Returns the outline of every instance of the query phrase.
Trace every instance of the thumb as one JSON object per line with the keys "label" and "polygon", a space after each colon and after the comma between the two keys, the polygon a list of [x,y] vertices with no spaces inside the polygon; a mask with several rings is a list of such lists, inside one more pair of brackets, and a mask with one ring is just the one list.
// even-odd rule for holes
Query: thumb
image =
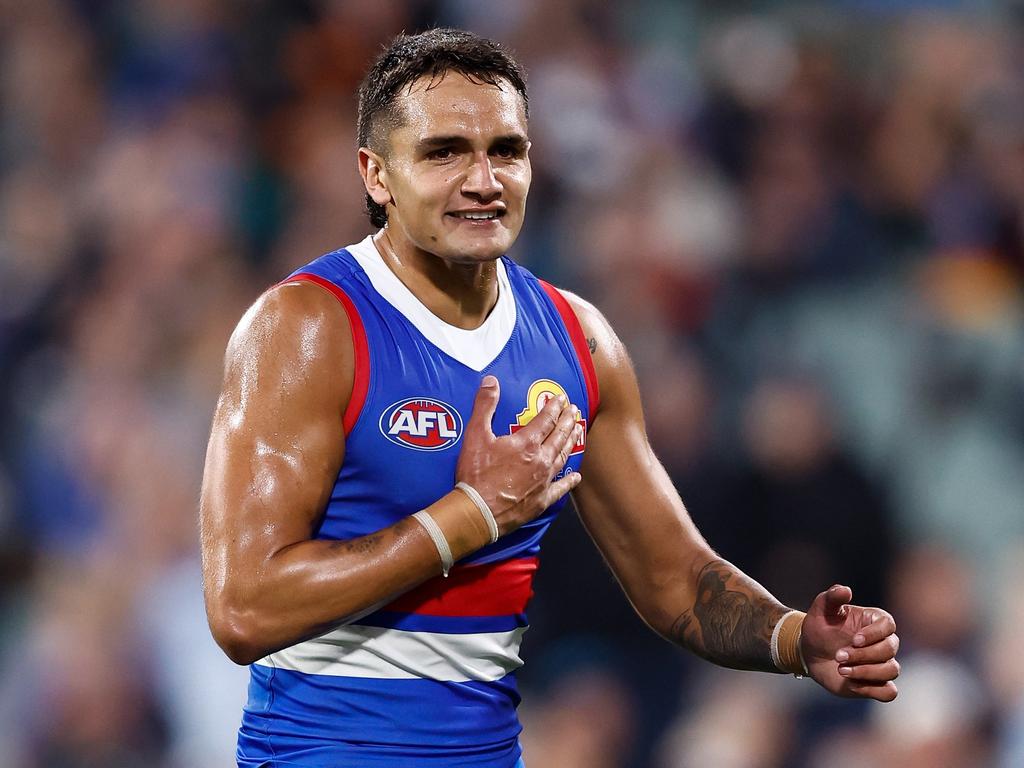
{"label": "thumb", "polygon": [[834,585],[824,593],[825,597],[825,601],[824,612],[827,617],[840,617],[843,613],[843,607],[852,601],[852,591],[849,587],[840,585]]}
{"label": "thumb", "polygon": [[493,436],[491,425],[492,421],[500,395],[500,388],[497,378],[492,375],[487,375],[482,380],[475,399],[473,410],[466,431],[479,432],[487,436]]}

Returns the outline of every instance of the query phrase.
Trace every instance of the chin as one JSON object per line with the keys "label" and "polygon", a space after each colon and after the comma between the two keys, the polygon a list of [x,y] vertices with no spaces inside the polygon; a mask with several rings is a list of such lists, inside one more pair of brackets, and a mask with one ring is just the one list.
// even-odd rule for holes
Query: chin
{"label": "chin", "polygon": [[502,257],[507,251],[507,249],[488,249],[479,251],[467,252],[462,257],[464,260],[478,263],[495,261]]}
{"label": "chin", "polygon": [[433,250],[438,255],[456,261],[492,261],[503,255],[512,247],[519,233],[519,217],[509,216],[507,221],[493,222],[484,227],[480,227],[463,223],[453,225],[448,219],[443,228],[432,233],[437,237]]}
{"label": "chin", "polygon": [[513,244],[514,239],[507,238],[489,239],[481,241],[459,242],[452,243],[445,249],[454,261],[471,261],[476,262],[496,260],[506,253]]}

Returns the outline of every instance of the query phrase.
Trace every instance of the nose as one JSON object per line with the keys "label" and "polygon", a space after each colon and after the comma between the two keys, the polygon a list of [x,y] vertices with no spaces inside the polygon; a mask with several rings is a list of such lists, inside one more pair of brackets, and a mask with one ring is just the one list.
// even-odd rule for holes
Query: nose
{"label": "nose", "polygon": [[465,177],[462,187],[462,191],[466,196],[475,198],[483,204],[499,198],[503,190],[503,186],[494,173],[489,157],[486,153],[482,152],[475,155]]}

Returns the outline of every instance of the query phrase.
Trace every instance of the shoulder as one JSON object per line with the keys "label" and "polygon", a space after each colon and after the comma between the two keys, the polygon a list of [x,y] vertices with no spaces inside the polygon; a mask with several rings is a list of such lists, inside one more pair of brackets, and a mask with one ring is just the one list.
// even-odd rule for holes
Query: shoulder
{"label": "shoulder", "polygon": [[337,296],[318,284],[305,281],[285,281],[266,290],[246,311],[235,328],[227,347],[225,366],[228,376],[233,372],[239,376],[258,375],[265,379],[301,386],[301,382],[320,371],[335,374],[324,378],[337,382],[339,369],[343,374],[353,366],[353,345],[350,321]]}
{"label": "shoulder", "polygon": [[594,304],[571,292],[558,289],[578,319],[590,352],[601,393],[601,406],[599,412],[606,410],[606,406],[617,401],[623,389],[630,391],[635,388],[633,368],[624,345],[607,319]]}
{"label": "shoulder", "polygon": [[558,292],[564,297],[573,310],[585,332],[592,332],[599,333],[606,329],[610,331],[610,325],[595,305],[572,292],[559,288]]}
{"label": "shoulder", "polygon": [[599,376],[602,368],[614,367],[627,360],[624,346],[607,319],[594,304],[571,292],[558,289],[576,315],[585,336]]}
{"label": "shoulder", "polygon": [[243,343],[261,346],[291,339],[307,338],[312,334],[318,337],[338,341],[351,334],[347,315],[337,297],[329,290],[315,283],[302,280],[289,280],[269,288],[245,311],[232,336],[232,344]]}

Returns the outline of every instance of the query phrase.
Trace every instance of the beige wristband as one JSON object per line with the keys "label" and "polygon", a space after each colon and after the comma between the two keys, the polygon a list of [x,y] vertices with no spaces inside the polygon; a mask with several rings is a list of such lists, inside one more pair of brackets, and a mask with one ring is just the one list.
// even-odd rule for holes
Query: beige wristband
{"label": "beige wristband", "polygon": [[779,670],[788,673],[801,677],[809,673],[803,658],[801,646],[802,626],[806,614],[795,610],[791,610],[784,614],[778,621],[773,630],[770,646],[772,661]]}
{"label": "beige wristband", "polygon": [[489,543],[495,543],[499,537],[499,531],[495,517],[486,502],[477,490],[467,483],[463,482],[458,482],[455,487],[461,490],[472,500],[487,524],[490,537]]}

